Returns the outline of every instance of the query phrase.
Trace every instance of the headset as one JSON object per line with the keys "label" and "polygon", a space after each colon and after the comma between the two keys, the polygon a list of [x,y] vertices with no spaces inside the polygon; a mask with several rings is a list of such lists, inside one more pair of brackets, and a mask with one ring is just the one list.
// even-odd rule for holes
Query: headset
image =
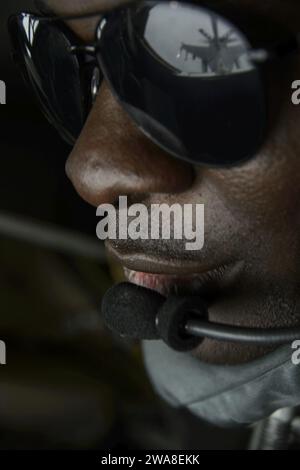
{"label": "headset", "polygon": [[155,291],[126,282],[115,285],[107,291],[102,302],[102,313],[105,324],[108,328],[122,337],[143,340],[163,340],[171,349],[181,352],[185,352],[195,349],[205,338],[209,338],[220,341],[260,344],[285,344],[300,338],[300,327],[262,329],[238,327],[210,322],[207,308],[203,299],[197,296],[178,296],[172,295],[166,298]]}

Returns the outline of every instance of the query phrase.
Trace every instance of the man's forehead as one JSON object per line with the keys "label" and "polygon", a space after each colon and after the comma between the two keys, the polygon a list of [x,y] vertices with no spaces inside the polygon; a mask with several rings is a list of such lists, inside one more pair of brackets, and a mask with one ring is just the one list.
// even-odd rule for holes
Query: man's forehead
{"label": "man's forehead", "polygon": [[106,11],[131,2],[135,0],[36,0],[35,2],[39,9],[45,12],[53,12],[60,15],[81,15],[87,13],[91,13],[99,11]]}
{"label": "man's forehead", "polygon": [[[59,16],[79,16],[91,13],[100,12],[104,12],[129,3],[135,0],[34,0],[35,3],[38,9],[45,14],[55,14]],[[68,26],[84,41],[89,42],[93,40],[96,26],[99,20],[96,16],[93,18],[83,19],[79,21],[69,21]]]}

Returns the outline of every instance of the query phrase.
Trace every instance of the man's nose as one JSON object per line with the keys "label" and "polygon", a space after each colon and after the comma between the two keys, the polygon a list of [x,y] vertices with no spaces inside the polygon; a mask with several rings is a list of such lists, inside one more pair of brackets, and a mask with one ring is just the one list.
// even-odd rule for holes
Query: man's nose
{"label": "man's nose", "polygon": [[105,203],[114,203],[120,195],[142,195],[152,193],[173,193],[185,191],[191,186],[193,179],[193,170],[190,165],[173,158],[145,137],[124,111],[120,105],[112,95],[107,85],[103,84],[86,124],[66,164],[66,171],[77,191],[86,201],[95,206]]}

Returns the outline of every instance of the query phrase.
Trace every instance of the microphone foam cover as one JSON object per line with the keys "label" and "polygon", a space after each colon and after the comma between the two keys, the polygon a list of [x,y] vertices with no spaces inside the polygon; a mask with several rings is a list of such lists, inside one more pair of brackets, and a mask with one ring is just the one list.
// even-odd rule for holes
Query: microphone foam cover
{"label": "microphone foam cover", "polygon": [[129,283],[121,283],[114,286],[107,291],[102,302],[102,313],[105,324],[110,329],[120,335],[134,339],[145,340],[160,339],[156,329],[156,318],[158,311],[166,299],[160,294],[155,291]]}
{"label": "microphone foam cover", "polygon": [[193,296],[187,297],[181,297],[169,296],[157,315],[157,330],[160,336],[169,347],[179,352],[190,351],[200,345],[204,338],[199,337],[192,335],[188,335],[185,331],[185,327],[191,315],[196,316],[200,319],[207,317],[207,311],[201,298]]}

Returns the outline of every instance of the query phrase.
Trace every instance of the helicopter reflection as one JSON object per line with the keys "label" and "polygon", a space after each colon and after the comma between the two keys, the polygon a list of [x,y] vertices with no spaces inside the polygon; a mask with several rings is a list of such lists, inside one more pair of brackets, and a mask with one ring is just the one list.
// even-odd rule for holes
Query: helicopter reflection
{"label": "helicopter reflection", "polygon": [[203,28],[198,30],[208,45],[201,46],[182,43],[177,57],[180,58],[184,52],[186,62],[191,55],[193,60],[200,59],[202,63],[202,73],[205,74],[210,72],[219,75],[231,73],[235,66],[238,71],[243,67],[240,60],[241,56],[247,52],[247,45],[240,40],[236,35],[236,31],[231,29],[226,34],[220,35],[219,33],[217,19],[213,14],[211,17],[213,35],[208,34]]}

